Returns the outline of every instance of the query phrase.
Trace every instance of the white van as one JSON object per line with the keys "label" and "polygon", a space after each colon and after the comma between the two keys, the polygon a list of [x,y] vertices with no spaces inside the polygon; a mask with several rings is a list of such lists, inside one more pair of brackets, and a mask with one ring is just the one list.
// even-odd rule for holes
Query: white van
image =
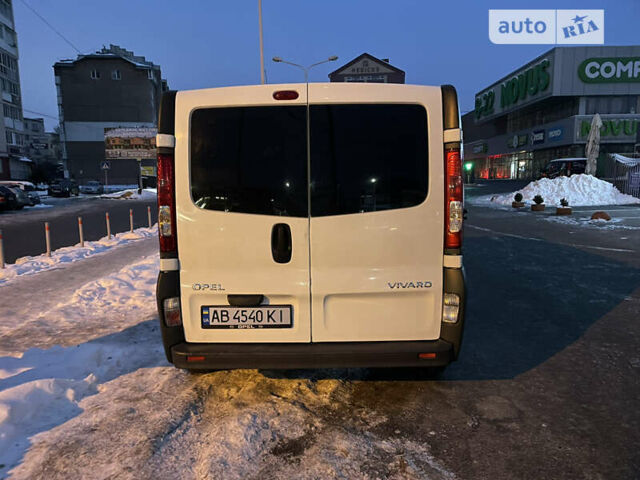
{"label": "white van", "polygon": [[458,358],[464,322],[465,288],[462,258],[463,187],[461,173],[459,113],[455,88],[388,84],[313,83],[219,88],[165,93],[162,99],[157,140],[160,259],[157,299],[163,342],[169,362],[186,369],[246,368],[294,368],[346,366],[443,366]]}

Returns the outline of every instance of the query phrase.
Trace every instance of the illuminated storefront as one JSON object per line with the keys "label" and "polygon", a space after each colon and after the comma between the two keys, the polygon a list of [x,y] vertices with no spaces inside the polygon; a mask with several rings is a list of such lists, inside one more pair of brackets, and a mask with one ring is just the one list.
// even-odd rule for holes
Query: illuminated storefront
{"label": "illuminated storefront", "polygon": [[603,121],[601,132],[601,156],[611,153],[633,153],[640,122],[640,46],[610,47],[556,47],[476,94],[474,110],[463,116],[465,161],[473,164],[475,178],[519,178],[524,179],[537,178],[542,168],[553,158],[584,157],[584,148],[593,115],[599,112]]}

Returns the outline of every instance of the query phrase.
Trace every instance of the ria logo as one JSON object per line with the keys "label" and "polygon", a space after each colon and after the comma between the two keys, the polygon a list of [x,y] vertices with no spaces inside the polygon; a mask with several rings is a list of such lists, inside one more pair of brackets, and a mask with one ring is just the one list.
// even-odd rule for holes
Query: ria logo
{"label": "ria logo", "polygon": [[562,31],[565,39],[582,35],[595,31],[599,30],[599,28],[593,20],[584,21],[588,17],[587,15],[581,16],[576,15],[572,20],[573,21],[573,25],[562,27]]}
{"label": "ria logo", "polygon": [[557,10],[557,44],[604,44],[604,10]]}
{"label": "ria logo", "polygon": [[604,10],[489,10],[489,37],[492,43],[499,44],[604,44]]}

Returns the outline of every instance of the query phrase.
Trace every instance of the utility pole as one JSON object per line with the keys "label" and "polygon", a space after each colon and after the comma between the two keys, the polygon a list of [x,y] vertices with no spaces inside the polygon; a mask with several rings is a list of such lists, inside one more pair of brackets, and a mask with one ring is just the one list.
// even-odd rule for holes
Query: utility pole
{"label": "utility pole", "polygon": [[265,84],[265,76],[264,61],[263,42],[263,38],[262,15],[262,0],[258,0],[259,16],[259,32],[260,54],[260,66],[261,80],[261,84]]}

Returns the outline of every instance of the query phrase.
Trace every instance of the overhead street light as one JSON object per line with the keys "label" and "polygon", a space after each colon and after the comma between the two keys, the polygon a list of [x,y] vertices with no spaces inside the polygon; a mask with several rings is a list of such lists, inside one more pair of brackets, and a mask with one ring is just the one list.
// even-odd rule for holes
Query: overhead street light
{"label": "overhead street light", "polygon": [[309,70],[314,67],[328,62],[335,61],[338,59],[338,56],[332,55],[325,60],[312,64],[306,67],[283,59],[283,58],[276,56],[271,59],[277,63],[283,63],[302,69],[305,75],[305,83],[308,83],[308,78]]}

